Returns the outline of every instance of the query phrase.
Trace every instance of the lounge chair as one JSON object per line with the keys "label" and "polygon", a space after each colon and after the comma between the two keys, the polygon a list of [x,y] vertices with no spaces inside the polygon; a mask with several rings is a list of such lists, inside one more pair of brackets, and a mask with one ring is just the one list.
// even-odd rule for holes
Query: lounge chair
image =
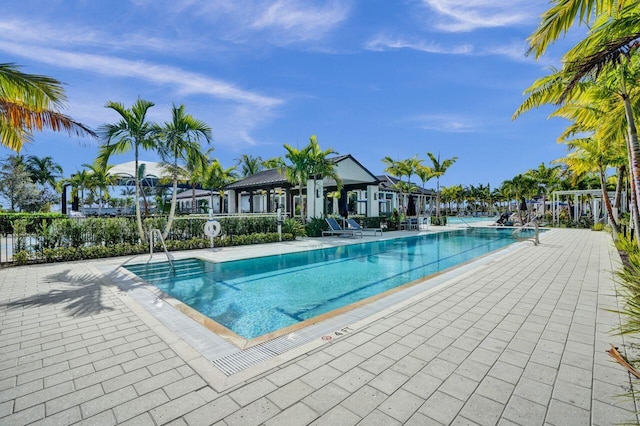
{"label": "lounge chair", "polygon": [[382,228],[364,228],[359,225],[355,220],[351,218],[347,218],[346,220],[349,228],[354,230],[358,230],[362,232],[362,233],[367,232],[373,232],[374,237],[379,232],[382,237]]}
{"label": "lounge chair", "polygon": [[362,239],[362,231],[353,229],[345,229],[341,227],[338,223],[335,218],[329,217],[325,219],[329,226],[330,230],[321,232],[323,236],[328,235],[339,235],[350,236],[355,237],[353,236],[359,235]]}

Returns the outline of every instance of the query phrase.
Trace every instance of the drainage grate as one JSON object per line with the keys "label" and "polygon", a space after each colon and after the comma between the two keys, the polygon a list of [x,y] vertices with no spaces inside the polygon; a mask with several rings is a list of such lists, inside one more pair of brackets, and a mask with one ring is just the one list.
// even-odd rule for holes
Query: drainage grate
{"label": "drainage grate", "polygon": [[212,361],[225,375],[229,376],[250,367],[302,345],[311,341],[318,337],[312,333],[300,333],[302,334],[291,333],[291,334],[279,337],[252,347],[247,349],[230,354]]}

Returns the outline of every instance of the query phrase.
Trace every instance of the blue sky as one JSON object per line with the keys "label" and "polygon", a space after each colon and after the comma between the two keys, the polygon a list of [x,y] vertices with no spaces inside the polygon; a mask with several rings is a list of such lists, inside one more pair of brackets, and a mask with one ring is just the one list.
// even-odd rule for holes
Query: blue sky
{"label": "blue sky", "polygon": [[[562,54],[574,41],[571,34],[538,61],[525,55],[527,40],[549,3],[529,0],[339,0],[317,1],[287,0],[190,0],[48,1],[22,0],[4,9],[0,21],[0,61],[21,64],[25,72],[48,75],[64,82],[69,103],[63,112],[95,129],[102,124],[118,122],[118,114],[104,106],[110,99],[129,106],[139,97],[156,103],[148,117],[157,122],[169,121],[172,103],[186,105],[186,111],[212,126],[214,154],[227,168],[243,153],[268,158],[284,154],[283,143],[303,147],[315,133],[322,148],[332,148],[341,154],[351,154],[375,174],[384,172],[383,156],[402,159],[417,155],[425,160],[427,151],[460,158],[441,181],[441,185],[490,183],[493,187],[515,175],[565,155],[565,149],[555,141],[565,123],[559,119],[547,120],[550,108],[533,111],[512,122],[511,115],[524,99],[522,92],[551,65],[557,65]],[[22,155],[53,156],[68,176],[94,160],[99,141],[48,132],[35,134],[35,141],[23,149]],[[132,160],[132,155],[113,156],[112,164]],[[12,153],[7,148],[0,148],[0,158]],[[143,159],[157,160],[153,153],[142,154]]]}

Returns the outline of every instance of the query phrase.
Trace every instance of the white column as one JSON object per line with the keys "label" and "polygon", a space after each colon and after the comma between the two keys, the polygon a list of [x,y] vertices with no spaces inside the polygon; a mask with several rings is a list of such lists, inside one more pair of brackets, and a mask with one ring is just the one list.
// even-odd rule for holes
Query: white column
{"label": "white column", "polygon": [[309,220],[316,217],[324,217],[323,191],[323,180],[316,180],[314,184],[314,180],[308,180],[307,183],[307,219]]}
{"label": "white column", "polygon": [[368,217],[375,217],[379,216],[379,194],[377,185],[367,185],[367,213]]}
{"label": "white column", "polygon": [[228,199],[228,213],[238,213],[237,208],[236,190],[228,190],[228,195],[227,193]]}

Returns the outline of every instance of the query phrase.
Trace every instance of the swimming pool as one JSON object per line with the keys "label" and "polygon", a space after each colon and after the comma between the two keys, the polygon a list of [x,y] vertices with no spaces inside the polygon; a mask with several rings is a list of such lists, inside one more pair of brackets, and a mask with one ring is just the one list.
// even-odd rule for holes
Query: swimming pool
{"label": "swimming pool", "polygon": [[169,295],[217,322],[245,339],[252,339],[346,306],[465,262],[516,242],[508,229],[471,228],[447,232],[376,241],[309,251],[218,263],[213,263],[197,259],[174,260],[175,273],[171,271],[167,262],[124,266],[130,271]]}

